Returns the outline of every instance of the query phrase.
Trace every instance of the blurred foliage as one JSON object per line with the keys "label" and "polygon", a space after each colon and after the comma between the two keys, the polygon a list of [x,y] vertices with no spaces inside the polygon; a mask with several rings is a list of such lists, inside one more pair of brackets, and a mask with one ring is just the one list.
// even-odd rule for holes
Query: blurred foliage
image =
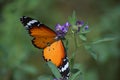
{"label": "blurred foliage", "polygon": [[[120,1],[118,0],[103,0],[99,1],[95,0],[45,0],[0,0],[0,62],[1,60],[0,69],[0,80],[46,80],[48,79],[43,76],[51,75],[52,74],[42,57],[41,50],[38,49],[33,46],[31,42],[31,37],[29,37],[27,32],[21,24],[19,20],[20,17],[24,15],[32,17],[39,20],[54,29],[54,26],[58,23],[63,23],[68,20],[68,16],[72,15],[73,10],[76,11],[77,17],[81,20],[83,20],[89,24],[91,31],[86,35],[87,37],[88,42],[94,42],[91,46],[92,48],[98,56],[98,59],[96,60],[90,55],[88,49],[87,51],[83,45],[82,47],[82,41],[78,43],[80,47],[78,48],[75,61],[76,65],[78,62],[80,65],[80,69],[82,73],[82,80],[120,80],[120,62],[119,64],[120,58],[120,36],[119,38],[120,32],[120,26],[119,28],[120,22]],[[75,50],[73,40],[72,42],[72,37],[68,37],[69,41],[68,42],[68,56],[71,57],[72,52]],[[114,39],[105,41],[102,40],[105,39],[110,39],[112,38]],[[95,44],[96,41],[102,41],[104,41],[99,43]],[[48,78],[52,79],[52,75]]]}

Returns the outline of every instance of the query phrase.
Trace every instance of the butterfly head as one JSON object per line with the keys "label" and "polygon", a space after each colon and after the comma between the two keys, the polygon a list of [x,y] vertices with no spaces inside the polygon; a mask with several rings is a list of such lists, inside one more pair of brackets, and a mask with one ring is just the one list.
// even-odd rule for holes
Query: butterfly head
{"label": "butterfly head", "polygon": [[24,16],[20,18],[20,20],[22,23],[26,28],[27,29],[32,28],[34,26],[39,26],[40,24],[40,22],[29,17]]}

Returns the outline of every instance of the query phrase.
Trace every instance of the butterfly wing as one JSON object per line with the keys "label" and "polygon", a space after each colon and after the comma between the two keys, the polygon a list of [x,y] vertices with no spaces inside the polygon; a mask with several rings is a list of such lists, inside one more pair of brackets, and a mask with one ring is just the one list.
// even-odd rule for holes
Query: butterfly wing
{"label": "butterfly wing", "polygon": [[40,27],[38,27],[36,26],[30,29],[30,35],[34,37],[34,39],[32,41],[35,46],[39,48],[44,48],[49,45],[56,41],[55,39],[56,35],[53,31],[44,25],[40,25]]}
{"label": "butterfly wing", "polygon": [[67,80],[69,76],[69,65],[68,58],[67,58],[63,43],[61,42],[63,41],[59,40],[53,43],[49,46],[45,48],[43,52],[43,56],[46,61],[50,61],[54,63],[58,68],[58,69],[60,72],[62,76],[65,80]]}
{"label": "butterfly wing", "polygon": [[59,41],[57,41],[52,44],[44,49],[43,54],[44,52],[43,56],[46,61],[52,61],[57,67],[61,65],[62,64],[62,60],[65,56],[65,51],[61,41],[60,39]]}
{"label": "butterfly wing", "polygon": [[43,56],[46,61],[50,61],[58,67],[58,69],[60,72],[63,78],[63,80],[68,80],[69,74],[69,65],[68,58],[67,58],[64,46],[61,40],[57,40],[55,39],[56,35],[56,33],[45,25],[36,20],[32,19],[33,18],[23,16],[20,20],[21,20],[22,23],[28,31],[29,33],[33,38],[32,43],[37,47],[43,49]]}
{"label": "butterfly wing", "polygon": [[56,35],[56,33],[45,25],[40,23],[40,22],[29,17],[26,17],[24,16],[20,19],[22,23],[29,32],[29,33],[33,38],[32,42],[36,47],[40,48],[44,48],[56,41],[55,39]]}

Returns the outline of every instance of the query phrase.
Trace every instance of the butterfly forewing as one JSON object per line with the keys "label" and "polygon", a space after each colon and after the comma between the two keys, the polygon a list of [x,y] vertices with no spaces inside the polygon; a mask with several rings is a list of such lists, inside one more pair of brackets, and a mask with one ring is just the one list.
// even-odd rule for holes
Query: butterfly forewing
{"label": "butterfly forewing", "polygon": [[29,17],[23,16],[24,17],[20,18],[20,20],[25,27],[29,32],[29,33],[33,38],[32,43],[38,48],[44,48],[56,41],[55,39],[56,35],[56,34],[53,30],[49,28],[45,25],[41,23],[37,20],[33,19]]}
{"label": "butterfly forewing", "polygon": [[35,38],[32,40],[32,41],[35,46],[39,48],[44,48],[56,41],[55,39],[56,35],[57,34],[50,29],[44,25],[40,25],[38,28],[38,26],[32,27],[29,31],[31,36]]}

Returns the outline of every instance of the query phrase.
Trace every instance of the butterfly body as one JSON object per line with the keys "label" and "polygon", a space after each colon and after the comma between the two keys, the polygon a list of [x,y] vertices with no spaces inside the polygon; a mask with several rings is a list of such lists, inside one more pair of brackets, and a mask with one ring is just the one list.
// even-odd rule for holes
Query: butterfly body
{"label": "butterfly body", "polygon": [[36,20],[32,19],[33,18],[22,16],[24,17],[20,18],[20,20],[25,27],[28,31],[29,33],[33,38],[32,42],[34,46],[35,45],[38,48],[43,49],[43,57],[45,60],[46,61],[50,61],[57,66],[59,71],[61,74],[63,78],[63,79],[68,80],[69,74],[69,64],[68,60],[64,46],[62,42],[62,40],[58,39],[60,40],[56,40],[56,36],[57,37],[55,32],[51,29],[45,25]]}

